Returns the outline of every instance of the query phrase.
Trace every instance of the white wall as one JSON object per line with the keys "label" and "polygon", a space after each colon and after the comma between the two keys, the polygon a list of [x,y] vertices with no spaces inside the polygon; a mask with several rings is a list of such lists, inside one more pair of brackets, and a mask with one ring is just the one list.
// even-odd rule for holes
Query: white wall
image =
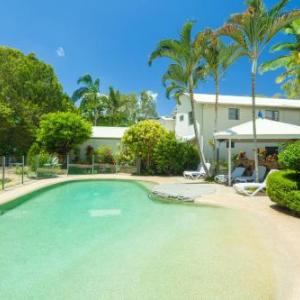
{"label": "white wall", "polygon": [[[252,108],[249,106],[227,105],[219,105],[218,120],[218,127],[217,131],[221,131],[252,120]],[[202,104],[196,103],[196,117],[200,127],[201,125],[203,130],[204,150],[205,156],[208,160],[212,160],[213,156],[213,150],[208,141],[213,139],[214,127],[214,104]],[[180,98],[181,104],[177,106],[177,110],[175,131],[178,138],[194,135],[193,125],[188,125],[188,114],[191,110],[190,102],[187,96],[184,96]],[[257,113],[260,111],[265,112],[265,110],[278,110],[280,115],[280,120],[278,121],[294,124],[300,126],[300,110],[294,109],[273,108],[257,107]],[[253,157],[253,147],[251,143],[236,143],[235,148],[231,150],[233,154],[238,153],[242,151],[246,151],[249,158]],[[229,120],[228,115],[228,108],[236,108],[240,109],[240,120]],[[227,151],[226,144],[222,142],[220,149],[220,160],[227,160]],[[259,148],[263,148],[267,146],[276,146],[276,143],[258,143]],[[180,116],[183,115],[184,120],[180,122]]]}

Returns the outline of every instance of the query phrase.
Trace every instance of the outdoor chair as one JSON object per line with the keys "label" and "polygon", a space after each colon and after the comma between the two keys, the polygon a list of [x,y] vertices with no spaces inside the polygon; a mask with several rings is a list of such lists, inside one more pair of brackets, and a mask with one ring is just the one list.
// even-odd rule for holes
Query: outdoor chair
{"label": "outdoor chair", "polygon": [[[245,168],[243,167],[239,167],[235,168],[231,175],[232,181],[235,181],[235,178],[242,176],[245,171]],[[217,183],[227,183],[228,181],[228,175],[224,174],[218,174],[220,175],[216,175],[215,178],[214,178]]]}
{"label": "outdoor chair", "polygon": [[261,183],[255,183],[251,182],[239,183],[234,184],[233,186],[237,193],[244,194],[244,195],[253,197],[254,196],[258,193],[262,191],[266,188],[268,176],[272,173],[277,171],[279,170],[273,169],[272,169],[266,177],[264,181]]}
{"label": "outdoor chair", "polygon": [[[236,178],[235,181],[237,183],[255,182],[256,178],[256,177],[255,170],[251,176],[241,176]],[[267,170],[265,166],[259,166],[258,169],[259,178],[259,182],[263,182],[265,177],[266,173]]]}
{"label": "outdoor chair", "polygon": [[[199,165],[199,167],[197,171],[184,171],[183,176],[187,179],[193,179],[191,180],[199,179],[207,175],[206,174],[206,173],[203,166],[201,165]],[[211,164],[210,163],[206,163],[206,166],[209,171],[211,166]]]}

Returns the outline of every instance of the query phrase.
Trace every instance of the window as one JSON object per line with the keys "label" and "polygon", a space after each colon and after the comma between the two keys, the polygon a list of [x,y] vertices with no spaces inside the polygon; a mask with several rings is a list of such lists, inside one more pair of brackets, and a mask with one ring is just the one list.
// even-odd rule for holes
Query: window
{"label": "window", "polygon": [[[231,148],[235,148],[235,142],[231,142]],[[229,141],[226,141],[226,147],[228,150],[229,146]]]}
{"label": "window", "polygon": [[194,120],[193,117],[193,113],[191,112],[190,111],[188,115],[189,121],[189,125],[193,125]]}
{"label": "window", "polygon": [[184,121],[184,115],[180,115],[179,118],[180,122]]}
{"label": "window", "polygon": [[277,155],[279,151],[278,147],[265,147],[266,155],[267,156],[276,154]]}
{"label": "window", "polygon": [[240,110],[236,108],[229,108],[228,115],[229,120],[239,120],[240,118]]}
{"label": "window", "polygon": [[266,110],[265,114],[265,118],[270,120],[279,121],[279,111],[267,110]]}

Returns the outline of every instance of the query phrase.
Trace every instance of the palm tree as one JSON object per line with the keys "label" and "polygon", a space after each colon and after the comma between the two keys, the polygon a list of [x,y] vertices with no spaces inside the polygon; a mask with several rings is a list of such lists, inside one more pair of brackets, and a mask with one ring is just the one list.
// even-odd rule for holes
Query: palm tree
{"label": "palm tree", "polygon": [[281,75],[277,77],[276,82],[280,84],[284,83],[282,87],[290,98],[298,98],[300,95],[300,18],[287,26],[284,30],[285,33],[293,37],[293,41],[289,42],[282,42],[272,47],[271,52],[283,51],[281,50],[287,51],[287,53],[276,58],[261,65],[260,70],[262,74],[267,71],[276,70],[280,68],[285,68],[285,71]]}
{"label": "palm tree", "polygon": [[206,162],[202,148],[202,143],[200,139],[200,135],[196,117],[195,114],[195,106],[194,91],[198,84],[204,77],[204,67],[201,63],[202,57],[202,48],[198,38],[192,39],[192,31],[194,22],[188,22],[183,25],[179,40],[169,39],[160,41],[156,49],[152,53],[149,59],[149,64],[150,66],[155,59],[164,57],[169,59],[173,62],[168,66],[167,70],[162,79],[164,84],[166,87],[166,94],[168,98],[173,97],[178,101],[180,96],[187,93],[189,97],[192,110],[193,123],[196,142],[200,158],[205,170],[206,174],[209,175],[209,171],[206,166]]}
{"label": "palm tree", "polygon": [[253,138],[254,150],[255,166],[256,180],[258,180],[258,152],[257,145],[256,122],[256,87],[257,67],[260,56],[266,46],[277,33],[300,16],[300,10],[295,10],[288,12],[282,12],[289,1],[290,0],[281,0],[269,10],[265,7],[263,0],[247,0],[246,3],[248,7],[245,12],[233,15],[224,26],[217,32],[221,35],[229,37],[240,45],[243,55],[248,57],[251,63],[252,101]]}
{"label": "palm tree", "polygon": [[113,126],[117,123],[116,122],[120,117],[120,113],[125,109],[120,92],[112,87],[110,85],[109,90],[109,95],[107,99],[107,115],[109,116],[111,125]]}
{"label": "palm tree", "polygon": [[99,115],[98,111],[101,105],[100,84],[100,80],[98,77],[94,82],[91,75],[87,74],[82,76],[78,79],[77,84],[81,84],[84,85],[73,92],[72,99],[75,104],[78,100],[82,100],[80,106],[84,111],[92,109],[93,113],[93,118],[94,126],[97,126],[97,122],[99,117]]}
{"label": "palm tree", "polygon": [[[214,132],[216,133],[218,130],[218,108],[220,89],[220,82],[230,65],[234,63],[241,55],[240,46],[236,43],[227,45],[221,41],[216,32],[210,29],[208,29],[198,36],[200,45],[206,39],[205,46],[203,52],[204,59],[206,64],[207,75],[213,78],[215,87],[215,103],[214,108],[215,112],[214,117]],[[217,145],[215,140],[214,145],[214,150],[215,172],[216,172],[218,168],[217,163]]]}

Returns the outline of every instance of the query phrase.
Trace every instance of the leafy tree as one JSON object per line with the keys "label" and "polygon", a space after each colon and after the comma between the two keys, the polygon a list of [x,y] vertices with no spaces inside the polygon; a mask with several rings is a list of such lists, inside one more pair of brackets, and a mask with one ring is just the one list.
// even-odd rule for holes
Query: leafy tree
{"label": "leafy tree", "polygon": [[198,152],[196,148],[193,144],[177,140],[174,133],[169,132],[166,136],[161,139],[156,145],[154,149],[153,162],[155,166],[155,170],[158,174],[163,175],[181,175],[184,170],[192,170],[196,169],[199,163],[199,156]]}
{"label": "leafy tree", "polygon": [[224,26],[224,27],[219,30],[219,34],[229,37],[237,43],[241,47],[243,55],[248,57],[251,63],[252,98],[252,109],[253,131],[253,141],[255,152],[255,160],[256,180],[258,180],[258,152],[256,126],[256,82],[258,61],[262,52],[276,34],[293,21],[300,17],[300,10],[296,10],[288,12],[283,12],[284,9],[289,0],[281,0],[275,5],[271,9],[267,9],[263,0],[247,0],[246,3],[248,7],[245,12],[233,15]]}
{"label": "leafy tree", "polygon": [[76,113],[66,112],[60,112],[58,113],[51,113],[44,116],[40,122],[40,126],[37,132],[37,141],[41,146],[43,148],[50,153],[57,153],[61,155],[64,155],[68,153],[77,146],[81,144],[90,137],[91,133],[91,127],[90,123],[86,121]]}
{"label": "leafy tree", "polygon": [[139,111],[138,115],[140,115],[138,117],[140,120],[155,119],[159,116],[158,115],[156,108],[156,102],[151,91],[142,91],[140,95],[138,111]]}
{"label": "leafy tree", "polygon": [[271,51],[274,52],[282,51],[286,51],[287,53],[276,58],[261,65],[260,70],[263,73],[267,71],[276,70],[280,68],[285,68],[285,72],[276,78],[276,82],[280,84],[283,83],[282,86],[286,93],[289,98],[296,99],[300,98],[300,18],[287,26],[284,30],[285,34],[292,36],[293,41],[287,42],[282,42],[272,47]]}
{"label": "leafy tree", "polygon": [[197,36],[194,40],[192,37],[192,30],[194,23],[192,22],[188,22],[183,25],[179,40],[175,40],[171,39],[163,40],[159,43],[155,51],[151,55],[149,61],[150,66],[155,59],[164,57],[169,59],[172,61],[163,77],[163,82],[166,86],[166,91],[167,97],[174,96],[178,102],[180,96],[185,93],[188,93],[192,110],[193,122],[196,142],[201,160],[204,166],[206,174],[209,175],[209,171],[206,166],[206,162],[202,148],[202,143],[200,138],[200,134],[196,117],[195,116],[195,105],[194,92],[200,80],[204,79],[205,69],[203,65],[200,64],[203,57],[203,51],[202,47]]}
{"label": "leafy tree", "polygon": [[300,173],[300,141],[293,143],[288,145],[279,155],[279,160],[282,165],[283,163],[283,166],[292,170],[294,170]]}
{"label": "leafy tree", "polygon": [[122,139],[122,148],[124,153],[128,156],[133,156],[137,159],[141,159],[141,166],[143,171],[150,172],[153,167],[153,162],[152,160],[154,149],[158,142],[167,134],[167,130],[162,127],[157,121],[150,120],[146,120],[138,123],[130,127],[125,133]]}
{"label": "leafy tree", "polygon": [[74,109],[72,103],[63,91],[62,87],[58,81],[52,67],[37,59],[34,54],[24,55],[21,51],[6,47],[0,47],[0,154],[23,154],[27,152],[34,139],[35,133],[42,115],[50,112],[71,110]]}
{"label": "leafy tree", "polygon": [[103,107],[103,100],[105,99],[100,93],[100,79],[98,78],[94,81],[91,75],[87,74],[79,78],[77,82],[78,85],[82,84],[82,86],[75,91],[72,96],[72,100],[76,103],[77,101],[81,100],[80,109],[83,114],[87,119],[91,121],[93,120],[94,126],[97,126],[99,116],[99,112]]}
{"label": "leafy tree", "polygon": [[[221,41],[216,32],[210,29],[207,29],[202,33],[198,35],[198,40],[199,46],[202,46],[203,50],[203,54],[207,75],[213,78],[215,86],[215,103],[214,128],[214,132],[218,132],[218,110],[220,87],[220,80],[224,77],[225,73],[230,66],[241,56],[240,46],[236,43],[227,45]],[[214,157],[215,163],[217,160],[217,146],[218,145],[214,144]],[[215,172],[217,168],[216,165]]]}

